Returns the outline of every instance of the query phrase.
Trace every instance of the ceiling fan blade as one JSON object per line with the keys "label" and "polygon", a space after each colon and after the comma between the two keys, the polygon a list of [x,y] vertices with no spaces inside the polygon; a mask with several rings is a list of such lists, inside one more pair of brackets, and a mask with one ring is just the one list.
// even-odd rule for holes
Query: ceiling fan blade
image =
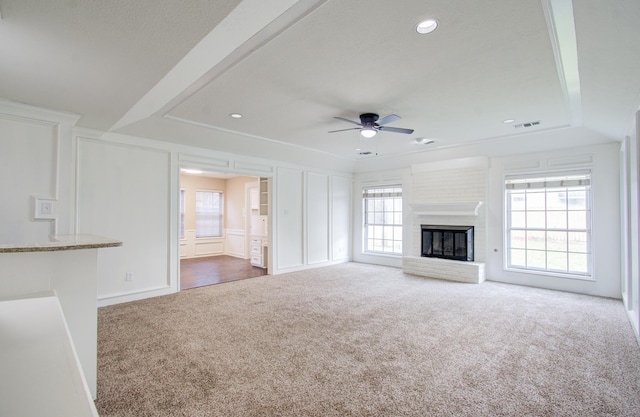
{"label": "ceiling fan blade", "polygon": [[381,126],[391,123],[400,119],[401,119],[401,117],[395,114],[390,114],[378,120],[377,123],[380,127]]}
{"label": "ceiling fan blade", "polygon": [[332,133],[345,131],[352,130],[360,130],[360,128],[348,128],[346,129],[342,129],[330,131],[327,133]]}
{"label": "ceiling fan blade", "polygon": [[362,124],[345,118],[339,117],[334,117],[334,119],[336,119],[350,123],[355,124],[359,126],[362,126]]}
{"label": "ceiling fan blade", "polygon": [[396,133],[411,134],[415,131],[412,129],[401,128],[393,127],[380,126],[378,130],[382,130]]}

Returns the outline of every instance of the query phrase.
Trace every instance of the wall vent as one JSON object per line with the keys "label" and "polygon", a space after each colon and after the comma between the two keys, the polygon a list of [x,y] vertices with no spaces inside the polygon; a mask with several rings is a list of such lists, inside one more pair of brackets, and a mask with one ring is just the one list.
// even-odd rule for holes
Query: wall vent
{"label": "wall vent", "polygon": [[536,121],[530,122],[514,125],[514,128],[527,128],[539,125],[541,124],[541,121],[540,120]]}

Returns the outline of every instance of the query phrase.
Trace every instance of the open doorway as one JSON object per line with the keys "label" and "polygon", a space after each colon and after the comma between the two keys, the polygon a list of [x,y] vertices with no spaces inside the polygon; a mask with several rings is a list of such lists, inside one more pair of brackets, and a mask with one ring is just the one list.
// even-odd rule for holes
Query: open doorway
{"label": "open doorway", "polygon": [[180,175],[180,224],[179,240],[180,268],[179,281],[181,290],[267,275],[268,271],[269,221],[268,208],[270,199],[269,194],[269,179],[235,174],[209,172],[198,169],[182,168]]}

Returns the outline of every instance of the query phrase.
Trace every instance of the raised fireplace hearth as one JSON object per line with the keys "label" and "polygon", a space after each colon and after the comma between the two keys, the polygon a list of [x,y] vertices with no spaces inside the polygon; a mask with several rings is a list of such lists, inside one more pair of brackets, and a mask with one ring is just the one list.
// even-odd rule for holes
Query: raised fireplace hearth
{"label": "raised fireplace hearth", "polygon": [[421,225],[421,235],[422,239],[421,250],[421,257],[430,257],[462,261],[474,261],[474,226],[436,225]]}

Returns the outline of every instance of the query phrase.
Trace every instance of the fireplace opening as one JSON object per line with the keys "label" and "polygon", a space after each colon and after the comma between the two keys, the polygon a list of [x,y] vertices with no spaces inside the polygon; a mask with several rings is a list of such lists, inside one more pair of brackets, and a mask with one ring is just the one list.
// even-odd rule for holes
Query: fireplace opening
{"label": "fireplace opening", "polygon": [[454,260],[469,261],[474,261],[474,226],[430,225],[421,225],[422,243],[421,252],[421,256],[426,257],[434,257]]}

